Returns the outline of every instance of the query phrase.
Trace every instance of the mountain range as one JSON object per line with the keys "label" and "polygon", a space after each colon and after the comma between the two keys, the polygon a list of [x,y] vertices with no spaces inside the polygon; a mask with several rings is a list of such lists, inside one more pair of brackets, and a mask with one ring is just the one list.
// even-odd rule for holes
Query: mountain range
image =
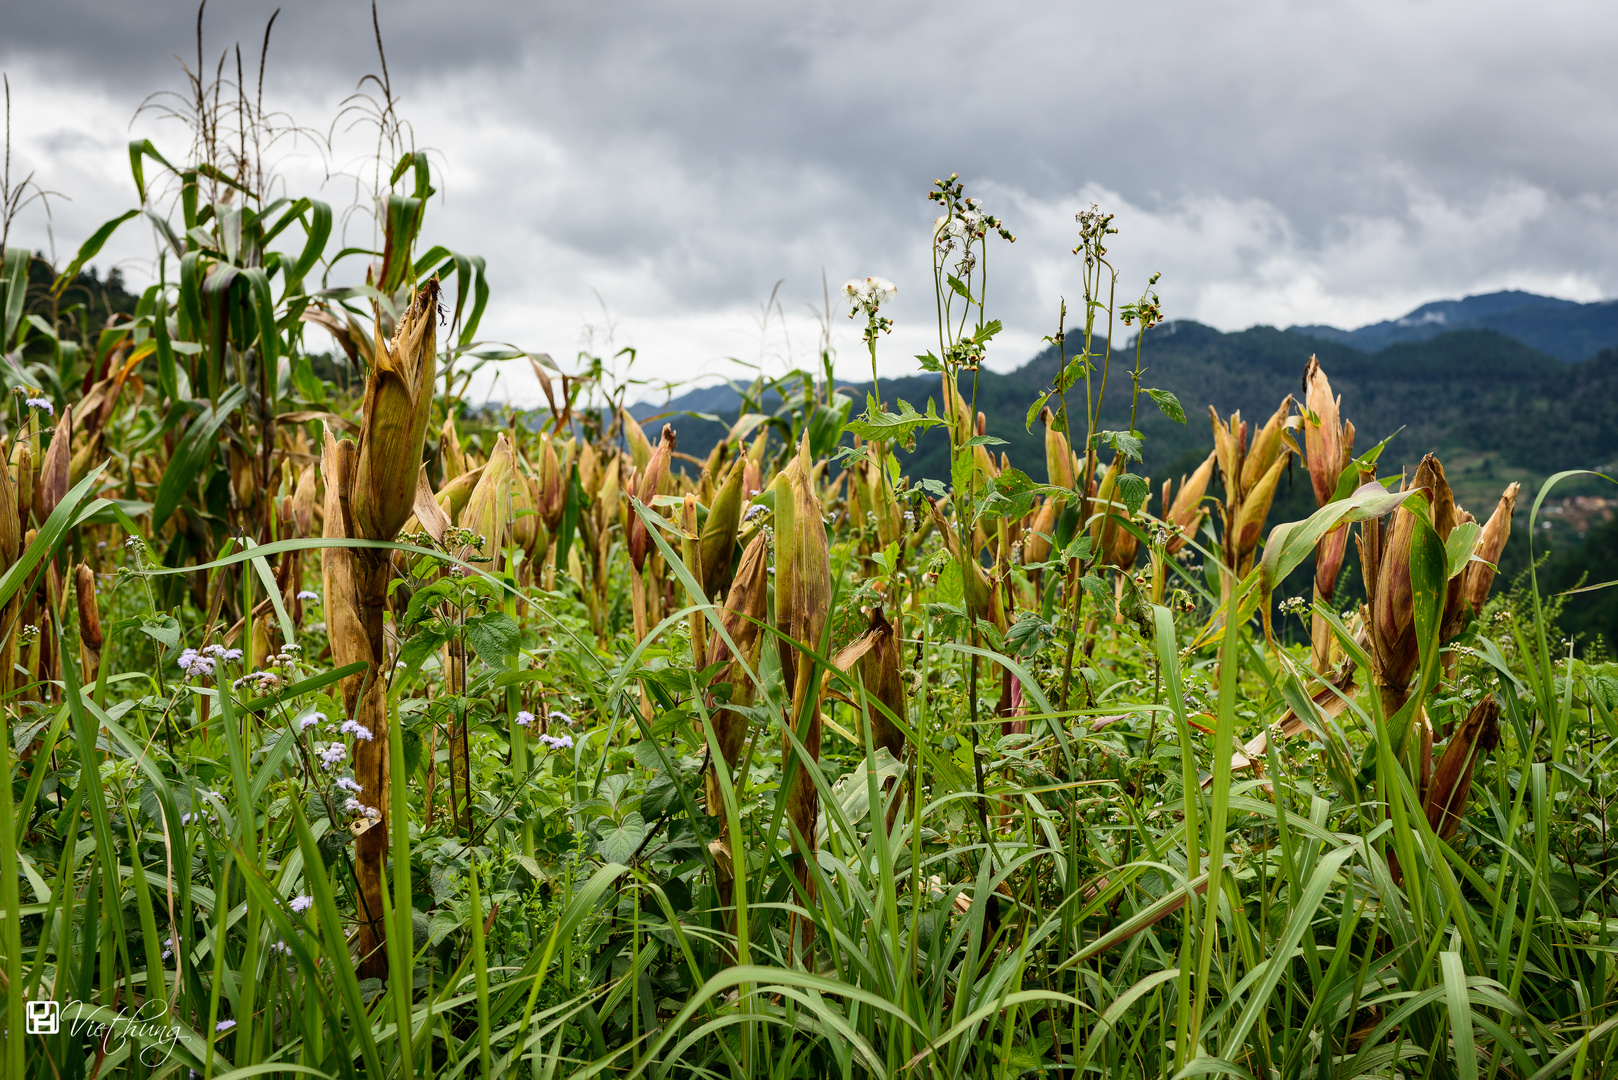
{"label": "mountain range", "polygon": [[[1188,471],[1213,445],[1207,406],[1262,422],[1288,393],[1299,394],[1304,364],[1315,354],[1342,399],[1342,415],[1355,423],[1360,451],[1391,435],[1384,471],[1415,465],[1426,452],[1439,452],[1462,499],[1481,504],[1511,478],[1533,482],[1563,468],[1598,468],[1618,459],[1618,304],[1578,304],[1525,293],[1501,293],[1425,305],[1401,319],[1353,330],[1257,327],[1229,333],[1183,319],[1149,331],[1142,352],[1142,386],[1169,390],[1182,402],[1188,422],[1175,424],[1143,396],[1134,424],[1145,437],[1145,472],[1160,478]],[[979,374],[977,404],[1012,463],[1043,480],[1042,430],[1024,428],[1028,406],[1050,386],[1061,361],[1049,347],[1012,372]],[[692,390],[661,405],[641,404],[635,411],[643,419],[675,412],[734,415],[740,399],[731,387],[720,385]],[[1120,347],[1112,357],[1101,428],[1126,429],[1130,423],[1129,392],[1133,347]],[[936,430],[923,435],[905,467],[914,476],[948,477],[947,440]],[[883,400],[903,398],[923,412],[929,399],[942,400],[937,376],[913,376],[882,380]],[[681,450],[701,456],[720,434],[721,424],[686,416],[674,418]],[[1596,346],[1582,358],[1568,361],[1573,334],[1574,329]],[[850,383],[844,389],[861,411],[869,383]],[[1565,312],[1562,338],[1546,339],[1555,311]],[[1601,318],[1612,319],[1610,334],[1600,332]],[[961,390],[970,398],[973,389],[964,377]]]}
{"label": "mountain range", "polygon": [[1348,330],[1320,325],[1291,327],[1293,332],[1342,344],[1367,352],[1376,352],[1394,344],[1427,340],[1456,330],[1493,330],[1558,359],[1571,362],[1587,359],[1608,346],[1618,345],[1618,301],[1576,302],[1514,290],[1427,303],[1399,318]]}

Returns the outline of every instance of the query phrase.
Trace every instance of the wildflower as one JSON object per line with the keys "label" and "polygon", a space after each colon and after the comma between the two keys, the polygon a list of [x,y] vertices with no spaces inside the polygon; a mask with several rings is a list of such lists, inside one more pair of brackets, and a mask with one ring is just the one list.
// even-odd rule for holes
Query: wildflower
{"label": "wildflower", "polygon": [[220,1020],[216,1025],[216,1033],[223,1033],[228,1031],[236,1026],[236,1021],[233,1019]]}
{"label": "wildflower", "polygon": [[39,409],[50,415],[54,415],[54,406],[52,402],[47,399],[35,397],[26,399],[25,405],[31,408]]}
{"label": "wildflower", "polygon": [[292,954],[290,947],[284,940],[279,940],[270,944],[269,949],[271,953],[278,953],[289,958]]}
{"label": "wildflower", "polygon": [[168,937],[163,943],[164,948],[161,954],[160,958],[166,960],[171,957],[174,943],[172,937]]}
{"label": "wildflower", "polygon": [[370,742],[374,737],[371,730],[363,726],[353,719],[344,721],[339,731],[344,734],[352,734],[357,739]]}
{"label": "wildflower", "polygon": [[189,812],[181,814],[181,822],[182,826],[188,825],[197,816]]}
{"label": "wildflower", "polygon": [[306,730],[327,719],[326,714],[317,711],[311,712],[299,718],[298,722],[300,731]]}
{"label": "wildflower", "polygon": [[884,278],[873,276],[862,280],[851,280],[843,286],[842,293],[850,303],[850,318],[861,312],[873,318],[882,304],[890,302],[898,291],[893,283]]}
{"label": "wildflower", "polygon": [[565,733],[558,736],[543,734],[538,739],[543,743],[553,749],[560,750],[573,748],[574,744],[572,737]]}
{"label": "wildflower", "polygon": [[336,787],[341,790],[349,791],[355,794],[362,792],[363,787],[350,777],[341,777],[336,782]]}
{"label": "wildflower", "polygon": [[296,595],[296,599],[303,601],[308,601],[319,602],[320,598],[316,592],[309,590],[300,590]]}
{"label": "wildflower", "polygon": [[535,717],[531,712],[524,710],[519,710],[514,717],[514,721],[518,726],[526,728],[530,726],[534,723]]}
{"label": "wildflower", "polygon": [[301,913],[309,909],[313,903],[313,898],[309,895],[298,895],[291,899],[289,906],[294,913]]}
{"label": "wildflower", "polygon": [[215,659],[201,654],[195,649],[186,648],[178,657],[177,664],[188,677],[209,676],[213,674],[215,666]]}
{"label": "wildflower", "polygon": [[344,808],[345,812],[359,814],[373,820],[380,819],[380,810],[364,805],[357,798],[351,797],[345,801]]}
{"label": "wildflower", "polygon": [[562,724],[571,727],[576,726],[576,721],[572,716],[564,712],[558,711],[553,711],[549,713],[549,720],[553,723]]}
{"label": "wildflower", "polygon": [[319,753],[325,768],[329,770],[342,763],[347,757],[347,748],[341,743],[332,743]]}

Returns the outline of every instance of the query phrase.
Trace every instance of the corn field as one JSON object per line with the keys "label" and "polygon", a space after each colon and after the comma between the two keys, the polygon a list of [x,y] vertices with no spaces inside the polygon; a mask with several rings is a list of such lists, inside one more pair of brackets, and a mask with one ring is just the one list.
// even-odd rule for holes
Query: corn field
{"label": "corn field", "polygon": [[[953,175],[930,189],[937,326],[932,403],[885,398],[876,371],[895,286],[869,277],[843,290],[873,372],[863,403],[825,369],[752,382],[726,435],[702,454],[680,450],[680,416],[637,419],[623,364],[602,356],[567,365],[478,337],[491,292],[480,258],[420,241],[435,182],[429,157],[404,147],[385,91],[370,113],[385,149],[370,246],[345,243],[340,215],[316,197],[271,196],[255,158],[232,152],[200,74],[188,153],[131,145],[137,205],[101,229],[45,288],[26,249],[4,250],[4,461],[0,474],[1,880],[5,1077],[923,1077],[1574,1078],[1618,1075],[1618,921],[1608,806],[1618,785],[1618,673],[1565,647],[1532,571],[1511,588],[1495,567],[1515,526],[1531,542],[1541,502],[1510,484],[1490,507],[1458,507],[1437,456],[1390,468],[1392,432],[1358,432],[1309,356],[1268,417],[1208,414],[1211,455],[1187,477],[1154,476],[1137,409],[1200,425],[1170,389],[1142,385],[1144,349],[1164,315],[1153,289],[1116,304],[1109,215],[1079,214],[1074,253],[1083,296],[1056,320],[1060,375],[1026,414],[1046,434],[1043,477],[1013,468],[977,407],[977,375],[1000,327],[985,302],[989,250],[1015,238]],[[71,286],[117,228],[138,217],[157,227],[162,252],[134,313],[98,322],[71,304]],[[548,405],[534,413],[466,400],[472,373],[496,360],[530,364]],[[1319,508],[1302,521],[1270,521],[1278,483],[1303,471]],[[949,435],[949,477],[910,475],[907,452],[932,427]],[[1125,396],[1130,428],[1101,430],[1102,401]]]}

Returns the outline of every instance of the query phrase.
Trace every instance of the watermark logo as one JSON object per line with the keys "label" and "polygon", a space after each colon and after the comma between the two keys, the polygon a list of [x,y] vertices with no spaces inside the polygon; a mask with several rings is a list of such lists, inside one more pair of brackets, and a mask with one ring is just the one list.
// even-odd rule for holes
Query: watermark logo
{"label": "watermark logo", "polygon": [[63,1003],[53,999],[25,1001],[25,1030],[29,1035],[50,1036],[60,1034],[64,1029],[63,1013],[67,1013],[66,1030],[69,1036],[100,1044],[106,1050],[121,1040],[133,1040],[137,1046],[132,1052],[149,1068],[161,1065],[172,1053],[182,1030],[165,1018],[163,1002],[147,1001],[131,1015],[73,1000]]}
{"label": "watermark logo", "polygon": [[58,1033],[60,1028],[60,1003],[54,1000],[26,1001],[25,1020],[27,1034],[40,1035],[53,1035]]}

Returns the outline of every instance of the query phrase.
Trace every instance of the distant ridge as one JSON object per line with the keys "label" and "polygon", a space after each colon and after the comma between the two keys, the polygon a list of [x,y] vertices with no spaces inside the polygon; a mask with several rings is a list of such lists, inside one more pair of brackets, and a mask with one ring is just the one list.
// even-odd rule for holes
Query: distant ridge
{"label": "distant ridge", "polygon": [[[1263,420],[1287,393],[1297,394],[1308,356],[1316,353],[1342,400],[1343,415],[1355,422],[1361,449],[1397,432],[1382,463],[1392,471],[1415,464],[1426,451],[1438,451],[1453,468],[1452,483],[1468,485],[1471,501],[1508,479],[1547,475],[1559,469],[1605,467],[1618,460],[1618,348],[1567,364],[1495,330],[1455,329],[1370,351],[1265,326],[1230,333],[1182,319],[1153,330],[1145,342],[1143,384],[1175,392],[1188,414],[1188,424],[1173,424],[1146,401],[1134,419],[1147,438],[1144,472],[1159,478],[1189,470],[1212,444],[1207,407]],[[1037,476],[1044,474],[1043,432],[1024,430],[1025,411],[1057,374],[1057,356],[1048,348],[1013,372],[980,374],[977,403],[1013,463]],[[740,400],[729,386],[699,388],[663,403],[642,402],[631,411],[646,424],[653,415],[689,412],[721,416],[719,423],[690,416],[671,416],[682,450],[701,458],[734,418]],[[923,435],[905,467],[914,476],[949,476],[947,439],[936,429]],[[920,409],[941,396],[938,375],[884,378],[884,399],[904,398]],[[1130,424],[1127,382],[1114,356],[1114,390],[1109,390],[1101,428],[1124,429]],[[844,391],[860,412],[869,383],[848,383]]]}
{"label": "distant ridge", "polygon": [[1427,340],[1444,333],[1462,330],[1492,330],[1550,356],[1569,362],[1583,361],[1607,347],[1618,345],[1618,300],[1581,303],[1515,290],[1510,290],[1424,304],[1402,317],[1350,330],[1321,325],[1293,326],[1290,332],[1345,345],[1363,352],[1378,352],[1392,345]]}

